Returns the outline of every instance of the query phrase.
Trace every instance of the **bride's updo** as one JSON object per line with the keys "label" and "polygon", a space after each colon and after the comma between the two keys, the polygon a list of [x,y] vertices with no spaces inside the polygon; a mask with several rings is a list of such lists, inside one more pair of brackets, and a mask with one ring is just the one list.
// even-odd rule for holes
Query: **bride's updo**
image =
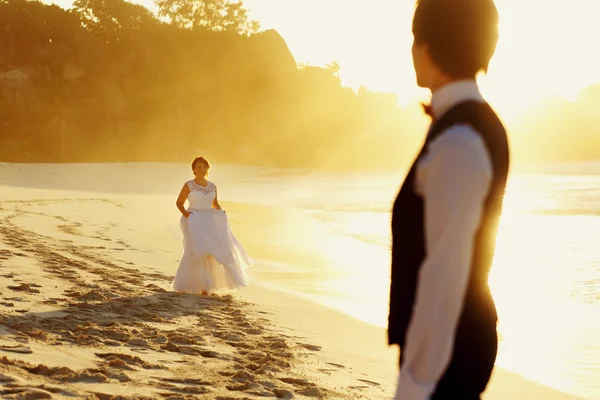
{"label": "bride's updo", "polygon": [[210,165],[208,161],[205,157],[199,156],[201,157],[196,157],[193,161],[191,165],[193,171],[198,163],[199,162],[203,163],[207,168],[210,168]]}

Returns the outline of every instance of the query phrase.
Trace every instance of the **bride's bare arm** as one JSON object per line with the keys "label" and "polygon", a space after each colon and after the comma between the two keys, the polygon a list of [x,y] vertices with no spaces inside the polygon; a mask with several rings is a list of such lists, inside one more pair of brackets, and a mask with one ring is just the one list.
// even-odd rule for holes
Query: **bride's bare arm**
{"label": "bride's bare arm", "polygon": [[187,184],[188,183],[184,184],[176,201],[176,205],[177,207],[184,217],[188,218],[190,214],[185,208],[185,202],[190,192],[190,190]]}
{"label": "bride's bare arm", "polygon": [[215,196],[212,205],[214,209],[222,210],[222,209],[218,201],[217,193],[217,189],[215,187]]}

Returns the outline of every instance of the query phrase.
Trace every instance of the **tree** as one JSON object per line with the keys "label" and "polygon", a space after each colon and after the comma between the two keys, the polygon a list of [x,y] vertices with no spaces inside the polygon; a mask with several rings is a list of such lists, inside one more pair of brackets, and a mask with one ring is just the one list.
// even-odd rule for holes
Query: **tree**
{"label": "tree", "polygon": [[339,78],[340,66],[336,61],[332,61],[331,63],[326,65],[326,67],[330,69],[333,73],[335,76]]}
{"label": "tree", "polygon": [[155,0],[159,16],[168,19],[171,23],[180,28],[190,29],[202,27],[212,31],[234,31],[241,34],[251,34],[257,32],[260,27],[258,22],[250,19],[248,14],[248,10],[244,8],[243,3],[239,0]]}
{"label": "tree", "polygon": [[154,16],[148,9],[141,5],[128,2],[124,0],[76,0],[73,4],[73,10],[81,19],[82,25],[89,31],[102,38],[106,41],[112,41],[119,40],[124,33],[156,26],[158,22]]}
{"label": "tree", "polygon": [[[402,131],[395,99],[363,92],[359,95],[341,86],[338,63],[334,62],[325,67],[298,65],[282,37],[273,30],[247,37],[259,27],[239,0],[156,0],[162,4],[162,17],[128,0],[75,0],[74,10],[67,10],[35,0],[0,0],[0,160],[37,162],[180,161],[187,159],[199,146],[226,161],[255,164],[266,163],[286,167],[309,167],[327,158],[327,167],[345,165],[356,166],[356,156],[368,151],[384,155],[388,148],[400,146],[398,131]],[[381,156],[370,165],[396,162],[396,151],[387,159]],[[331,148],[343,148],[344,158],[330,157]],[[590,99],[590,113],[594,112],[595,96]],[[373,143],[373,132],[383,138]],[[595,119],[580,117],[586,123]]]}

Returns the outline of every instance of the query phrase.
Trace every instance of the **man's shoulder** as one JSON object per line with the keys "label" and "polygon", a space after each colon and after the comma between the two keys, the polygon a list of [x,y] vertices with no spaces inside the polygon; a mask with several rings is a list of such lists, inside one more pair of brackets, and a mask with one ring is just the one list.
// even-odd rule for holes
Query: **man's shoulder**
{"label": "man's shoulder", "polygon": [[457,123],[443,130],[429,145],[428,154],[430,158],[438,158],[447,160],[451,163],[455,160],[460,160],[462,164],[470,164],[475,168],[482,168],[489,169],[491,166],[489,152],[479,132],[474,129],[470,124],[462,123]]}

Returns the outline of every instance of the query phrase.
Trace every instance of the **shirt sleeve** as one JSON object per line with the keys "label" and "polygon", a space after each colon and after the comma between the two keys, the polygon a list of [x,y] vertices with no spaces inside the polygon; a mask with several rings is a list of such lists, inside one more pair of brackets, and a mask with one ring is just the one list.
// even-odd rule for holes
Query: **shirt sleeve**
{"label": "shirt sleeve", "polygon": [[425,400],[429,398],[450,361],[457,323],[461,312],[470,271],[475,232],[479,226],[483,205],[491,184],[492,168],[488,152],[480,136],[468,125],[455,125],[444,132],[429,145],[429,153],[418,163],[416,189],[424,198],[425,245],[426,255],[419,271],[415,303],[412,317],[408,327],[404,351],[395,400]]}

